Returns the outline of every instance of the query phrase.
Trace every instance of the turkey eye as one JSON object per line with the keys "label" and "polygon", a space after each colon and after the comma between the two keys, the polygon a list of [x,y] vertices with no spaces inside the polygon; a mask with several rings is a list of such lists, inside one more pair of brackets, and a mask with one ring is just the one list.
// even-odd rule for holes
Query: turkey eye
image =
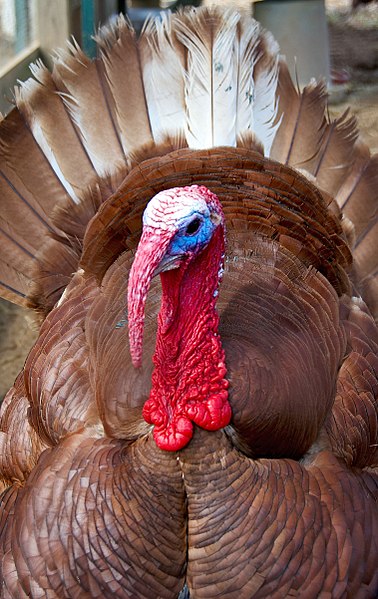
{"label": "turkey eye", "polygon": [[201,224],[201,220],[198,218],[196,218],[190,222],[187,227],[185,231],[185,234],[190,236],[191,235],[195,234],[198,230]]}

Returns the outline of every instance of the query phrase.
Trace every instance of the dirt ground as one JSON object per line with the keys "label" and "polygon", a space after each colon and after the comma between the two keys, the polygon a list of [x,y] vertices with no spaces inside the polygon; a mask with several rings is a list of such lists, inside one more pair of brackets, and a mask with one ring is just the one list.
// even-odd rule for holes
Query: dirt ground
{"label": "dirt ground", "polygon": [[[363,5],[352,13],[350,8],[351,0],[326,0],[327,15],[329,30],[331,65],[335,71],[338,79],[346,79],[346,82],[334,84],[331,95],[330,115],[335,116],[341,113],[349,106],[357,116],[362,136],[373,152],[378,152],[378,1]],[[22,366],[26,356],[37,334],[37,329],[32,317],[27,311],[0,300],[0,398],[9,389]]]}

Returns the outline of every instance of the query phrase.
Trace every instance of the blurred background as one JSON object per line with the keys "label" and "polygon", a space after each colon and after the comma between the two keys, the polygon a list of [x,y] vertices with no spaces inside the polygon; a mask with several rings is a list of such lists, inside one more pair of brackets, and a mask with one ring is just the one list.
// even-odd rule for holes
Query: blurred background
{"label": "blurred background", "polygon": [[[292,72],[303,86],[313,76],[326,79],[330,96],[330,115],[337,116],[349,106],[357,116],[361,134],[373,153],[378,151],[378,0],[257,0],[253,2],[246,0],[222,1],[217,5],[234,6],[253,15],[268,29],[272,31],[288,61]],[[28,64],[40,58],[49,66],[54,49],[64,46],[66,39],[73,35],[89,56],[95,56],[95,46],[92,36],[99,26],[114,18],[119,11],[127,14],[138,31],[147,15],[168,8],[175,10],[182,4],[201,4],[196,2],[162,0],[149,2],[117,0],[0,0],[0,112],[5,114],[12,108],[13,90],[16,83],[29,77]],[[0,400],[13,383],[37,334],[37,328],[31,315],[22,309],[0,300]]]}

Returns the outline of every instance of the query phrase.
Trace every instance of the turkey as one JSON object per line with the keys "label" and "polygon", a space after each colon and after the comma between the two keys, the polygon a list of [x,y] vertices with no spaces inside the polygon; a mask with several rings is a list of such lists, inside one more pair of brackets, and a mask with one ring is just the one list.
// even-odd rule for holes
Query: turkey
{"label": "turkey", "polygon": [[98,58],[91,62],[73,42],[57,53],[52,74],[40,62],[32,67],[33,77],[18,87],[15,108],[0,125],[1,291],[4,298],[34,310],[40,322],[39,336],[1,408],[0,457],[1,482],[0,551],[1,598],[199,598],[375,598],[378,594],[378,426],[377,236],[377,161],[358,137],[355,119],[347,113],[333,122],[327,117],[325,85],[312,82],[301,92],[293,84],[273,38],[251,18],[217,8],[202,8],[167,14],[147,23],[139,39],[123,17],[97,34]]}

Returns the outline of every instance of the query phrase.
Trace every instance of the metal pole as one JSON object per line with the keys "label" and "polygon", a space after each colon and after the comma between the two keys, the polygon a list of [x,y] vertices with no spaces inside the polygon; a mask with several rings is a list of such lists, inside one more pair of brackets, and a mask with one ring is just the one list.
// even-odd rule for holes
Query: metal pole
{"label": "metal pole", "polygon": [[81,5],[81,18],[82,40],[82,47],[84,51],[89,57],[94,58],[96,55],[96,44],[92,37],[95,32],[95,0],[82,0]]}

